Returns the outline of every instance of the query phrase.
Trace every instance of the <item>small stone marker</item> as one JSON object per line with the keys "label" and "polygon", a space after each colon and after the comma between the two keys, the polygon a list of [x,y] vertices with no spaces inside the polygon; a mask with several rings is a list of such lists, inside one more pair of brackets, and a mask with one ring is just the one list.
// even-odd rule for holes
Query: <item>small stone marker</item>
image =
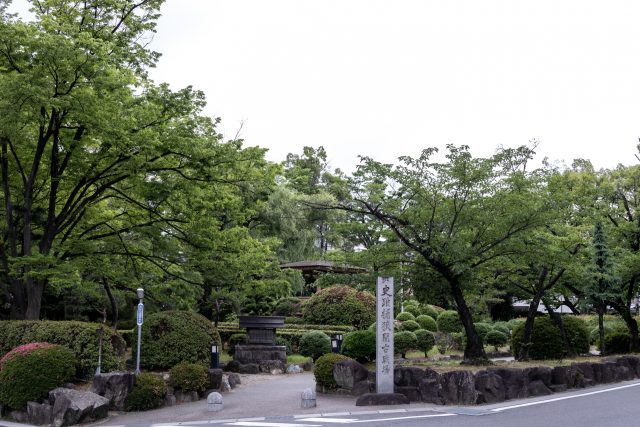
{"label": "small stone marker", "polygon": [[208,395],[207,400],[207,410],[210,412],[217,412],[222,410],[223,408],[223,401],[222,396],[220,393],[216,392],[212,392]]}
{"label": "small stone marker", "polygon": [[316,407],[316,394],[314,390],[310,388],[306,388],[301,394],[301,407],[304,408],[312,408]]}

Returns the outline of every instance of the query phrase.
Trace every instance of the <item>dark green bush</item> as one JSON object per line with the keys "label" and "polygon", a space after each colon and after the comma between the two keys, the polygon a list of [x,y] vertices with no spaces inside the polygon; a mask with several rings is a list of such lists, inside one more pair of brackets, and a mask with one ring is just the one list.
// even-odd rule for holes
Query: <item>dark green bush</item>
{"label": "dark green bush", "polygon": [[421,314],[429,316],[433,318],[434,320],[438,318],[439,314],[439,313],[435,308],[434,306],[430,305],[423,305],[421,308]]}
{"label": "dark green bush", "polygon": [[274,308],[274,315],[281,316],[291,316],[299,311],[301,307],[300,299],[293,297],[286,297],[288,298],[283,298],[277,301]]}
{"label": "dark green bush", "polygon": [[343,360],[349,360],[350,358],[341,354],[335,353],[327,353],[318,358],[315,362],[314,367],[314,375],[317,385],[324,387],[329,390],[336,390],[337,385],[333,376],[333,368],[335,364]]}
{"label": "dark green bush", "polygon": [[605,350],[606,354],[624,354],[630,352],[630,337],[628,333],[624,332],[611,332],[605,336]]}
{"label": "dark green bush", "polygon": [[463,332],[463,326],[456,311],[448,310],[450,311],[444,311],[440,313],[437,319],[437,323],[438,331],[448,333]]}
{"label": "dark green bush", "polygon": [[103,327],[102,371],[107,372],[122,369],[124,365],[124,356],[126,348],[125,342],[117,332],[110,328],[100,324],[75,321],[0,321],[0,354],[4,354],[17,346],[33,342],[47,342],[59,345],[69,349],[74,353],[76,362],[76,377],[85,378],[93,375],[97,366],[99,338],[97,332],[98,328]]}
{"label": "dark green bush", "polygon": [[293,325],[300,325],[304,324],[304,319],[301,317],[289,316],[285,318],[285,324],[286,326]]}
{"label": "dark green bush", "polygon": [[21,410],[25,408],[28,401],[37,401],[46,397],[49,391],[72,379],[76,371],[76,360],[74,354],[67,348],[57,345],[52,345],[14,353],[12,357],[4,360],[0,374],[0,404],[6,405],[14,409]]}
{"label": "dark green bush", "polygon": [[[550,318],[545,316],[535,318],[529,355],[533,359],[562,359],[567,353],[567,349],[565,349],[560,330]],[[589,336],[585,322],[574,316],[564,316],[563,319],[564,328],[568,338],[575,351],[580,354],[588,352],[589,346]],[[513,331],[512,336],[512,347],[515,355],[519,354],[521,344],[524,333],[524,323],[520,323]]]}
{"label": "dark green bush", "polygon": [[508,342],[508,336],[500,331],[495,329],[488,331],[483,341],[488,345],[494,346],[495,351],[498,351],[498,348],[507,344]]}
{"label": "dark green bush", "polygon": [[420,315],[416,317],[416,321],[420,326],[421,329],[424,329],[432,332],[436,332],[437,330],[437,324],[435,320],[431,316],[427,315]]}
{"label": "dark green bush", "polygon": [[404,331],[414,331],[420,329],[420,326],[416,321],[412,320],[408,320],[403,322],[400,324],[400,329]]}
{"label": "dark green bush", "polygon": [[358,329],[364,328],[372,323],[375,319],[376,306],[375,303],[375,298],[371,293],[364,291],[359,291],[347,286],[334,286],[322,290],[313,295],[303,306],[302,310],[304,319],[308,323],[334,325],[350,325]]}
{"label": "dark green bush", "polygon": [[524,324],[526,320],[527,319],[521,318],[516,318],[509,320],[507,323],[509,327],[510,331],[512,331],[513,332],[516,327],[521,324]]}
{"label": "dark green bush", "polygon": [[325,354],[331,352],[331,341],[329,336],[323,332],[319,331],[312,331],[304,334],[301,338],[299,344],[299,353],[304,356],[311,357],[315,360]]}
{"label": "dark green bush", "polygon": [[235,346],[239,344],[241,345],[245,343],[247,339],[247,335],[244,333],[235,333],[237,334],[233,334],[229,337],[228,346],[228,354],[232,356],[234,356],[235,352]]}
{"label": "dark green bush", "polygon": [[404,306],[403,308],[405,312],[409,312],[410,313],[415,317],[419,316],[421,313],[421,308],[419,303],[415,300],[409,300],[405,302],[404,301]]}
{"label": "dark green bush", "polygon": [[144,411],[160,407],[163,403],[164,397],[167,391],[167,387],[163,379],[156,375],[151,373],[142,373],[137,375],[134,387],[125,400],[125,409],[128,411]]}
{"label": "dark green bush", "polygon": [[187,392],[195,391],[200,392],[205,390],[208,380],[208,372],[204,365],[194,363],[182,362],[169,370],[170,383],[175,388]]}
{"label": "dark green bush", "polygon": [[141,365],[148,369],[168,369],[182,362],[200,363],[207,365],[210,360],[210,350],[213,343],[221,344],[220,336],[210,321],[198,313],[185,311],[167,311],[151,314],[145,320],[142,331]]}
{"label": "dark green bush", "polygon": [[376,355],[376,335],[375,331],[365,330],[351,332],[345,335],[341,348],[341,353],[362,363],[364,363],[375,359]]}
{"label": "dark green bush", "polygon": [[426,358],[429,351],[434,347],[435,343],[435,337],[434,333],[428,330],[423,329],[419,329],[414,332],[416,339],[417,349],[424,352]]}
{"label": "dark green bush", "polygon": [[492,330],[492,328],[491,324],[486,323],[482,322],[477,322],[473,324],[475,328],[477,333],[480,337],[483,342],[485,342],[485,338],[488,332]]}
{"label": "dark green bush", "polygon": [[289,355],[293,354],[291,343],[288,339],[282,336],[278,335],[277,335],[275,339],[275,345],[282,346],[286,347],[286,354]]}
{"label": "dark green bush", "polygon": [[402,322],[406,321],[411,320],[415,321],[415,317],[412,313],[404,311],[406,312],[397,313],[395,320]]}
{"label": "dark green bush", "polygon": [[394,333],[394,342],[395,352],[401,354],[401,357],[405,358],[408,351],[412,350],[417,348],[417,339],[416,335],[412,332],[408,331],[402,331]]}
{"label": "dark green bush", "polygon": [[127,348],[131,348],[136,345],[137,345],[137,330],[135,329],[127,329],[125,330],[119,330],[117,331],[118,333],[123,339]]}

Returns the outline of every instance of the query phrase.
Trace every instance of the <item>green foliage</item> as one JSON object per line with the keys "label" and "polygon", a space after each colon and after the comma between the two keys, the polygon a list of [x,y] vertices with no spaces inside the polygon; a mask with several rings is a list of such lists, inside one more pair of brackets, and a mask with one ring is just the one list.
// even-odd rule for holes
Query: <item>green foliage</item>
{"label": "green foliage", "polygon": [[143,411],[158,408],[163,404],[164,397],[167,392],[167,386],[163,379],[157,375],[150,373],[142,373],[137,375],[134,387],[125,400],[125,409],[128,411]]}
{"label": "green foliage", "polygon": [[294,297],[287,297],[279,300],[275,305],[273,314],[279,316],[291,316],[299,311],[301,307],[300,300]]}
{"label": "green foliage", "polygon": [[82,379],[93,374],[97,366],[98,356],[98,341],[97,329],[103,326],[102,371],[107,372],[122,369],[124,365],[125,342],[114,330],[101,324],[73,321],[1,321],[0,326],[0,353],[3,354],[20,345],[32,342],[47,342],[60,345],[71,350],[75,356],[76,364],[76,375]]}
{"label": "green foliage", "polygon": [[426,358],[429,351],[434,347],[435,343],[435,336],[433,332],[429,330],[421,329],[417,329],[414,333],[416,337],[416,345],[418,350],[423,351]]}
{"label": "green foliage", "polygon": [[341,361],[351,359],[345,355],[334,353],[327,353],[318,358],[315,362],[314,367],[314,375],[316,384],[329,390],[336,390],[337,385],[333,376],[333,368],[335,364]]}
{"label": "green foliage", "polygon": [[403,331],[415,331],[419,329],[420,329],[420,325],[414,320],[406,320],[400,324],[400,329]]}
{"label": "green foliage", "polygon": [[186,362],[208,364],[210,359],[210,350],[213,343],[221,344],[220,336],[209,320],[197,313],[185,311],[167,311],[152,314],[147,317],[142,327],[141,365],[149,369],[168,369],[182,362]]}
{"label": "green foliage", "polygon": [[437,324],[433,317],[424,314],[416,317],[416,321],[420,326],[421,329],[424,329],[432,332],[436,332],[437,330]]}
{"label": "green foliage", "polygon": [[507,344],[509,339],[507,335],[496,329],[488,331],[483,341],[488,345],[493,345],[497,352],[499,346],[503,346]]}
{"label": "green foliage", "polygon": [[417,348],[417,338],[415,333],[408,331],[403,331],[394,333],[394,344],[395,352],[401,354],[402,357],[405,358],[408,351],[412,350]]}
{"label": "green foliage", "polygon": [[187,392],[195,391],[197,392],[201,392],[205,390],[208,379],[208,372],[204,365],[195,363],[182,362],[170,369],[169,373],[171,385],[175,388]]}
{"label": "green foliage", "polygon": [[286,355],[288,356],[293,354],[292,346],[290,340],[288,339],[283,336],[277,335],[275,339],[275,345],[282,346],[286,347]]}
{"label": "green foliage", "polygon": [[47,396],[49,391],[72,379],[74,375],[76,362],[73,352],[61,346],[56,345],[49,347],[39,348],[18,353],[10,359],[5,361],[0,372],[0,403],[19,410],[24,410],[28,401],[38,401]]}
{"label": "green foliage", "polygon": [[300,338],[299,347],[299,352],[301,355],[311,357],[315,360],[324,354],[331,352],[331,341],[329,336],[323,332],[319,331],[311,331],[306,333]]}
{"label": "green foliage", "polygon": [[404,312],[406,312],[411,313],[414,317],[414,318],[420,315],[422,311],[419,302],[415,300],[409,300],[405,302],[404,303]]}
{"label": "green foliage", "polygon": [[515,318],[513,319],[512,319],[507,322],[510,330],[513,331],[520,325],[524,325],[526,319],[522,318]]}
{"label": "green foliage", "polygon": [[605,337],[605,348],[607,354],[624,354],[630,352],[630,337],[628,333],[624,332],[609,332]]}
{"label": "green foliage", "polygon": [[367,330],[361,330],[348,333],[344,337],[341,348],[341,353],[362,363],[364,363],[375,359],[376,355],[376,335],[375,331]]}
{"label": "green foliage", "polygon": [[463,326],[460,320],[458,313],[455,311],[450,310],[440,313],[437,319],[437,323],[438,331],[448,333],[462,332]]}
{"label": "green foliage", "polygon": [[429,316],[433,318],[434,320],[438,318],[439,312],[433,305],[425,305],[421,307],[421,314]]}
{"label": "green foliage", "polygon": [[247,339],[247,335],[244,333],[235,333],[230,336],[230,337],[228,341],[228,352],[232,357],[235,353],[235,346],[239,344],[243,344],[245,343]]}
{"label": "green foliage", "polygon": [[474,324],[476,331],[484,343],[485,341],[485,336],[486,336],[488,332],[492,330],[492,328],[491,324],[486,323],[482,322],[476,322]]}
{"label": "green foliage", "polygon": [[312,296],[303,306],[303,317],[307,323],[335,325],[350,325],[356,328],[363,328],[371,324],[375,319],[375,298],[371,293],[364,291],[358,291],[350,287],[340,285],[323,289]]}
{"label": "green foliage", "polygon": [[496,331],[498,331],[504,334],[508,337],[510,337],[511,333],[510,329],[507,322],[497,322],[493,324],[492,329]]}
{"label": "green foliage", "polygon": [[[559,328],[555,324],[549,317],[535,317],[529,356],[533,359],[562,359],[567,353],[567,349],[565,348]],[[579,354],[588,352],[589,346],[589,334],[585,323],[580,319],[574,316],[564,316],[563,321],[565,332],[574,350]],[[515,354],[519,354],[524,332],[524,322],[513,329],[512,340],[512,347]]]}
{"label": "green foliage", "polygon": [[409,320],[414,320],[415,322],[415,316],[410,312],[405,311],[397,314],[395,320],[402,322]]}

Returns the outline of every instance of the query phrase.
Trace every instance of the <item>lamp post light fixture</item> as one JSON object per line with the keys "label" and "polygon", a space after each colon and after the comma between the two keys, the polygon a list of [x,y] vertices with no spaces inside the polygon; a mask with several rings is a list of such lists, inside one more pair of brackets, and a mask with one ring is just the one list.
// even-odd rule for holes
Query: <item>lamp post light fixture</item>
{"label": "lamp post light fixture", "polygon": [[342,334],[338,334],[334,336],[334,337],[331,341],[332,352],[335,353],[340,353],[342,344],[343,336]]}
{"label": "lamp post light fixture", "polygon": [[219,366],[219,347],[218,345],[214,343],[211,347],[211,357],[210,368],[213,369],[217,369]]}
{"label": "lamp post light fixture", "polygon": [[141,338],[141,327],[143,323],[144,303],[143,305],[144,292],[144,288],[138,288],[136,291],[139,302],[137,306],[137,317],[136,321],[138,329],[137,349],[136,358],[136,368],[135,373],[136,375],[140,374],[140,360]]}

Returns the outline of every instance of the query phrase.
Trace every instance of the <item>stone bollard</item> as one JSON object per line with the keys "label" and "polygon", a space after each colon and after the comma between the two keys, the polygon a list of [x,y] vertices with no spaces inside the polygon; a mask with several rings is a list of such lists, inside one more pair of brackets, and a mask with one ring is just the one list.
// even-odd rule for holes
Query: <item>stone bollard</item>
{"label": "stone bollard", "polygon": [[222,396],[220,393],[216,392],[212,392],[208,395],[207,400],[207,407],[209,412],[217,412],[222,410],[223,408],[223,401]]}
{"label": "stone bollard", "polygon": [[304,408],[312,408],[316,407],[316,395],[315,391],[310,388],[306,388],[301,394],[301,407]]}

